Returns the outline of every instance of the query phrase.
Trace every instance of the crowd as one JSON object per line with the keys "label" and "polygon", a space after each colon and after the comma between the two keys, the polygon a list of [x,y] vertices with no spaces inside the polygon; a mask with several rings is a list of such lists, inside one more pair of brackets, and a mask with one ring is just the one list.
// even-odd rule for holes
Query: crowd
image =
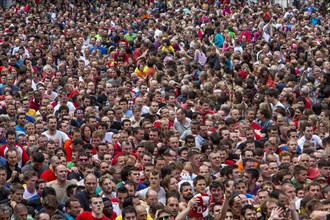
{"label": "crowd", "polygon": [[305,220],[328,219],[330,212],[330,65],[329,61],[330,33],[330,1],[295,1],[285,9],[272,1],[216,0],[170,0],[166,1],[148,0],[95,1],[83,0],[21,0],[0,11],[0,219],[77,220],[174,220],[196,219],[219,220]]}

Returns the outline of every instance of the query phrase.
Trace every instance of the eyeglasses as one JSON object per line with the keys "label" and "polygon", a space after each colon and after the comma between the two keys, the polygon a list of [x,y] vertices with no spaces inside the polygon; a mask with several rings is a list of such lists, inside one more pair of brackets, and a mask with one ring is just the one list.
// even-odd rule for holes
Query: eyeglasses
{"label": "eyeglasses", "polygon": [[82,162],[84,162],[88,161],[88,158],[80,158],[79,160]]}

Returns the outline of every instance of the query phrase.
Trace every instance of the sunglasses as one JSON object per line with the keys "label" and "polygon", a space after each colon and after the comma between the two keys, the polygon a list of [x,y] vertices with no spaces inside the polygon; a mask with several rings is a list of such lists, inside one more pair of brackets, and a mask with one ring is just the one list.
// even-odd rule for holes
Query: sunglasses
{"label": "sunglasses", "polygon": [[171,217],[173,216],[170,214],[156,218],[159,220],[167,220]]}
{"label": "sunglasses", "polygon": [[82,162],[84,162],[88,161],[88,158],[80,158],[79,160]]}

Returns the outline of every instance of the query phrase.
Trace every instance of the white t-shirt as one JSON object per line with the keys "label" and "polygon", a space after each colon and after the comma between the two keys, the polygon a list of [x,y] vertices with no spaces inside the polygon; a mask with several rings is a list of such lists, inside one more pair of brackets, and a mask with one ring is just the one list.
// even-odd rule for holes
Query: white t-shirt
{"label": "white t-shirt", "polygon": [[46,135],[50,141],[51,138],[59,138],[60,142],[60,147],[63,147],[63,143],[71,138],[68,137],[68,135],[61,131],[57,130],[55,134],[54,135],[50,135],[48,132],[48,131],[43,132],[42,134]]}

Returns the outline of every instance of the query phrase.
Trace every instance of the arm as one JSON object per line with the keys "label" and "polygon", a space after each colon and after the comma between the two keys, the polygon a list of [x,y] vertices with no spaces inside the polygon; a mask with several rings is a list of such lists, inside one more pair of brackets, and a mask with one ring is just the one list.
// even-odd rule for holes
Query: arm
{"label": "arm", "polygon": [[220,218],[218,219],[225,219],[226,217],[226,213],[229,207],[229,202],[231,195],[231,190],[230,192],[226,192],[225,197],[225,198],[222,208],[221,207]]}
{"label": "arm", "polygon": [[187,208],[186,208],[180,212],[176,218],[174,219],[177,220],[184,220],[187,216],[188,215],[191,208],[193,208],[194,205],[198,204],[199,200],[199,199],[195,197],[191,199],[188,203],[188,204]]}

